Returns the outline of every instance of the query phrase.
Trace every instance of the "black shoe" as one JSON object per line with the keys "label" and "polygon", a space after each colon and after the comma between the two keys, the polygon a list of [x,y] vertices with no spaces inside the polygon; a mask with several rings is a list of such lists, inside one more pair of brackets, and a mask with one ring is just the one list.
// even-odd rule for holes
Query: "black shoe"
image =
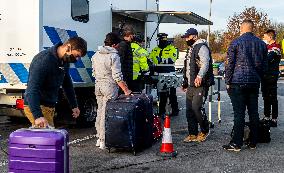
{"label": "black shoe", "polygon": [[271,119],[268,117],[264,117],[264,118],[259,121],[261,121],[265,123],[270,123]]}
{"label": "black shoe", "polygon": [[270,127],[277,127],[277,120],[276,119],[272,119],[270,122]]}
{"label": "black shoe", "polygon": [[223,147],[225,150],[237,152],[241,151],[241,147],[240,147],[233,143],[230,143],[226,145],[223,145]]}
{"label": "black shoe", "polygon": [[248,148],[254,150],[252,149],[256,149],[256,144],[250,143],[248,143],[247,146]]}

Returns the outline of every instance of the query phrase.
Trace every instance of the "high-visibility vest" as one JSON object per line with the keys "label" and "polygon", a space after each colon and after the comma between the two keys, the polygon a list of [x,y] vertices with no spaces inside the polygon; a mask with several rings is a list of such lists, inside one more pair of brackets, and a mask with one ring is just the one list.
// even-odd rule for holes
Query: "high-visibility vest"
{"label": "high-visibility vest", "polygon": [[[174,64],[178,57],[178,53],[176,48],[172,45],[167,45],[163,50],[160,48],[159,47],[155,47],[150,54],[150,59],[152,59],[154,65],[162,64]],[[161,57],[160,55],[161,49],[162,51]]]}
{"label": "high-visibility vest", "polygon": [[149,55],[147,51],[138,44],[134,42],[132,42],[131,45],[133,56],[133,80],[137,80],[137,79],[141,74],[141,72],[145,72],[149,71],[149,67],[147,62],[147,58]]}
{"label": "high-visibility vest", "polygon": [[282,46],[282,58],[284,58],[284,39],[283,39],[281,44]]}
{"label": "high-visibility vest", "polygon": [[[175,71],[174,64],[178,57],[178,53],[177,48],[175,48],[172,44],[168,45],[163,49],[162,49],[159,47],[155,47],[151,52],[149,57],[152,61],[155,66],[159,67],[160,71],[161,69],[165,69],[161,71],[169,72],[173,72]],[[162,54],[161,52],[162,50]]]}

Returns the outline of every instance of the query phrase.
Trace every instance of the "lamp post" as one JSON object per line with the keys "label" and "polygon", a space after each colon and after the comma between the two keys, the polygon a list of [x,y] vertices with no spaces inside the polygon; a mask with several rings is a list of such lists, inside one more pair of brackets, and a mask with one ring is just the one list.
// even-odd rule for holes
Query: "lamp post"
{"label": "lamp post", "polygon": [[[209,0],[209,22],[211,19],[211,12],[212,0]],[[210,25],[208,25],[208,33],[207,38],[208,46],[211,46],[209,45],[210,37]]]}

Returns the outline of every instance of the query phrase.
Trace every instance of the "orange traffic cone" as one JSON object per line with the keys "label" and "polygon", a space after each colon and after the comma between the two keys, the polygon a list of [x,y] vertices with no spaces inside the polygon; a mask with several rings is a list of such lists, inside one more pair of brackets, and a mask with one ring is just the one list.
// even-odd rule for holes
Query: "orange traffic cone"
{"label": "orange traffic cone", "polygon": [[157,154],[164,157],[174,157],[178,154],[176,153],[178,152],[174,151],[172,140],[170,125],[170,118],[167,114],[165,120],[164,125],[164,129],[163,133],[162,144],[160,148],[160,153]]}

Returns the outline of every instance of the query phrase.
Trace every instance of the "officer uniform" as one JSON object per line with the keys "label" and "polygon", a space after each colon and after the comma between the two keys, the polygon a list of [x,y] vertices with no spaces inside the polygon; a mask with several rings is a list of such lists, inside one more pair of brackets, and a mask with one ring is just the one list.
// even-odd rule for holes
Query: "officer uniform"
{"label": "officer uniform", "polygon": [[283,39],[281,43],[282,45],[282,54],[284,57],[284,36]]}
{"label": "officer uniform", "polygon": [[141,75],[149,71],[149,67],[147,61],[147,57],[149,56],[148,52],[137,43],[136,42],[132,42],[131,45],[133,57],[133,80],[137,85],[138,86],[134,88],[135,90],[133,91],[137,91],[141,92],[143,88],[143,82],[141,78]]}
{"label": "officer uniform", "polygon": [[[158,36],[159,41],[159,45],[153,49],[151,53],[150,54],[150,59],[152,60],[154,67],[154,72],[159,75],[166,75],[175,74],[175,69],[174,64],[178,57],[178,53],[176,48],[172,45],[168,43],[167,38],[168,34],[163,33],[159,33]],[[160,103],[159,106],[159,113],[162,117],[166,112],[166,110],[167,98],[169,97],[172,109],[172,116],[177,116],[179,111],[176,93],[176,89],[174,88],[170,88],[169,91],[163,91],[159,92],[159,99]]]}

